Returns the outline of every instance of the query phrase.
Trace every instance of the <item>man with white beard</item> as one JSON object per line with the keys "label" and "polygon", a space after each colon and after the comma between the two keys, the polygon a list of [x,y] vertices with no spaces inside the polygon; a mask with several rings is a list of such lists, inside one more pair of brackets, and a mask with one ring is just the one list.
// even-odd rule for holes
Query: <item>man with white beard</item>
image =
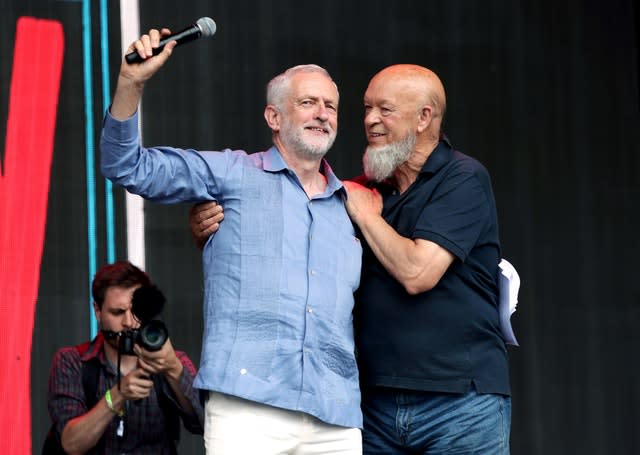
{"label": "man with white beard", "polygon": [[[444,88],[436,73],[418,65],[395,65],[385,68],[372,78],[364,96],[364,123],[368,144],[363,160],[365,175],[345,183],[348,193],[346,207],[364,242],[363,268],[356,300],[354,319],[363,408],[363,450],[365,454],[508,454],[511,419],[511,404],[507,352],[499,328],[498,305],[498,267],[500,251],[496,208],[489,174],[478,161],[455,150],[440,129],[447,105]],[[214,216],[220,207],[204,206],[194,206],[189,217],[192,231],[199,243],[217,228]]]}
{"label": "man with white beard", "polygon": [[332,146],[337,132],[338,89],[326,70],[315,65],[298,65],[273,78],[268,85],[264,118],[272,133],[273,146],[266,151],[251,154],[232,150],[200,152],[169,147],[142,147],[137,127],[137,108],[146,82],[168,61],[176,41],[172,41],[155,57],[152,50],[169,31],[152,30],[131,45],[127,52],[137,51],[143,63],[129,65],[123,58],[113,103],[105,117],[101,143],[102,173],[116,184],[155,202],[169,203],[217,200],[225,209],[225,219],[215,237],[203,246],[205,288],[203,344],[200,367],[193,386],[206,391],[204,443],[208,454],[360,454],[362,417],[352,327],[353,294],[359,283],[362,249],[344,206],[345,189],[323,157]]}
{"label": "man with white beard", "polygon": [[500,334],[498,310],[498,266],[500,254],[496,208],[489,175],[479,162],[455,150],[441,131],[446,102],[444,87],[435,73],[418,65],[393,65],[373,76],[364,97],[365,114],[364,123],[368,144],[363,160],[365,176],[356,180],[362,183],[345,182],[348,191],[347,210],[365,240],[361,284],[357,292],[354,320],[360,372],[364,423],[363,446],[364,454],[442,454],[446,453],[509,454],[511,405],[506,346]]}
{"label": "man with white beard", "polygon": [[371,180],[378,182],[385,180],[402,164],[408,160],[415,146],[416,138],[415,134],[407,133],[405,139],[386,145],[382,145],[377,147],[371,146],[367,146],[363,160],[363,165],[366,177]]}

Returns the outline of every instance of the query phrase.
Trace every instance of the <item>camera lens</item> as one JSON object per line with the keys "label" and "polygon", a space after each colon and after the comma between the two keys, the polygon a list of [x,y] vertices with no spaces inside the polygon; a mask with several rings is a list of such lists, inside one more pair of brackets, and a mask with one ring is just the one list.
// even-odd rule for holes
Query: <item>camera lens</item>
{"label": "camera lens", "polygon": [[140,329],[138,341],[143,348],[149,351],[156,351],[161,349],[168,337],[168,331],[164,323],[159,320],[152,320],[143,325]]}

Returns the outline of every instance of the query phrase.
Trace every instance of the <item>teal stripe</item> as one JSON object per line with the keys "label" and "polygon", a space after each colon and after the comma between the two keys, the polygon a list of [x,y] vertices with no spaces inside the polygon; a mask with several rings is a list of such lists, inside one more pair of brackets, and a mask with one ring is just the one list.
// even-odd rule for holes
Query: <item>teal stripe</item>
{"label": "teal stripe", "polygon": [[[107,0],[100,0],[101,46],[101,64],[102,82],[103,114],[109,107],[111,102],[110,97],[111,92],[110,87],[109,72],[110,74],[108,35],[109,37],[108,21]],[[106,222],[107,252],[107,262],[111,263],[115,262],[116,257],[115,248],[115,214],[113,196],[112,184],[109,180],[105,179],[105,200]]]}
{"label": "teal stripe", "polygon": [[96,246],[96,194],[94,168],[94,132],[92,72],[91,35],[91,19],[90,0],[83,0],[82,9],[83,43],[83,68],[85,111],[85,140],[87,201],[87,235],[88,245],[89,297],[90,332],[92,340],[97,335],[97,323],[93,310],[91,294],[91,283],[97,269]]}

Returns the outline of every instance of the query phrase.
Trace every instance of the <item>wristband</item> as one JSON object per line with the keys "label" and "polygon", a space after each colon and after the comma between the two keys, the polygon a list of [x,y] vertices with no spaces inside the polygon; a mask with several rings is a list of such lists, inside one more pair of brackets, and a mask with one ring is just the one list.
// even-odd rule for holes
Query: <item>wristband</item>
{"label": "wristband", "polygon": [[113,404],[110,391],[108,388],[105,394],[105,400],[109,409],[114,413],[121,417],[124,415],[124,411],[117,411],[113,405]]}

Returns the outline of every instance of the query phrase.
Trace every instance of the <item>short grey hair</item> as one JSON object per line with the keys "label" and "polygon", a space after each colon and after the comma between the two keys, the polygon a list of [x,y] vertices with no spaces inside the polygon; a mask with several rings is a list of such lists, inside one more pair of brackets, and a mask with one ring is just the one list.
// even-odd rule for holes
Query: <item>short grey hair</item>
{"label": "short grey hair", "polygon": [[266,91],[266,101],[268,105],[273,105],[278,109],[282,109],[286,98],[289,93],[290,87],[290,82],[293,76],[299,73],[318,73],[322,74],[332,81],[336,87],[337,91],[337,86],[326,69],[314,64],[304,64],[292,67],[286,70],[282,73],[276,76],[267,84]]}

